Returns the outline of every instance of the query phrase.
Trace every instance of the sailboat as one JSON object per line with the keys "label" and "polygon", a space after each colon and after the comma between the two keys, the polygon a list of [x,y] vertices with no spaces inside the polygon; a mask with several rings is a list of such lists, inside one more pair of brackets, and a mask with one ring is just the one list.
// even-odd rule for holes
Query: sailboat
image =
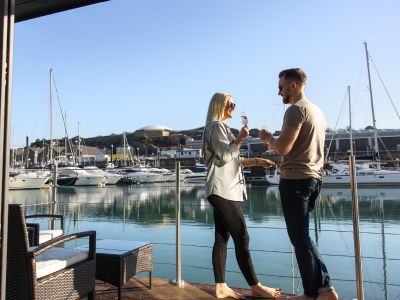
{"label": "sailboat", "polygon": [[[389,187],[400,186],[400,172],[398,171],[371,168],[368,162],[360,165],[358,163],[356,166],[356,171],[357,181],[358,187]],[[323,178],[323,187],[350,187],[350,173],[349,166],[344,164],[333,164],[333,171],[327,174]]]}
{"label": "sailboat", "polygon": [[[379,160],[370,163],[356,164],[356,174],[358,187],[389,187],[400,186],[400,171],[389,170],[381,169]],[[344,163],[336,163],[331,164],[332,170],[323,175],[323,187],[350,187],[351,184],[350,179],[350,172],[349,165]],[[369,86],[373,123],[374,135],[374,157],[378,159],[379,155],[378,140],[375,115],[374,113],[373,98],[369,62],[369,55],[366,42],[364,42],[366,55]],[[266,175],[266,179],[270,185],[278,185],[280,177],[277,173],[275,174],[270,174]],[[348,87],[350,124],[350,145],[352,149],[353,141],[351,123],[350,87]],[[375,165],[375,167],[371,167],[371,165]]]}
{"label": "sailboat", "polygon": [[[359,187],[387,187],[400,186],[400,171],[389,170],[381,169],[379,160],[373,162],[376,167],[372,168],[370,163],[358,164],[356,166],[357,183]],[[323,187],[350,187],[350,172],[348,164],[332,164],[332,170],[323,177]],[[372,89],[369,62],[369,56],[366,42],[364,42],[366,55],[369,86],[373,122],[374,138],[374,157],[379,159],[379,153],[377,132],[373,101]],[[351,151],[353,151],[353,140],[351,122],[351,112],[350,89],[348,86],[349,106],[350,134],[350,143]]]}

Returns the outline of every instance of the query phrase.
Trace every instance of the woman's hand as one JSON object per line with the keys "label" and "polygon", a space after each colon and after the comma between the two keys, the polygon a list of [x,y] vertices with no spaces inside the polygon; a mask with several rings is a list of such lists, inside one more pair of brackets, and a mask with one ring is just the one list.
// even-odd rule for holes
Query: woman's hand
{"label": "woman's hand", "polygon": [[256,158],[256,161],[259,163],[257,164],[267,169],[274,169],[276,168],[276,164],[272,161],[268,159],[258,158]]}
{"label": "woman's hand", "polygon": [[242,140],[248,136],[249,134],[249,129],[247,125],[246,125],[242,127],[237,138],[238,139]]}
{"label": "woman's hand", "polygon": [[243,162],[243,167],[259,166],[263,167],[267,169],[272,169],[272,170],[276,168],[276,165],[272,160],[260,158],[245,158]]}
{"label": "woman's hand", "polygon": [[240,149],[240,147],[243,141],[249,134],[249,129],[247,125],[246,125],[242,127],[234,143],[236,144],[238,149]]}

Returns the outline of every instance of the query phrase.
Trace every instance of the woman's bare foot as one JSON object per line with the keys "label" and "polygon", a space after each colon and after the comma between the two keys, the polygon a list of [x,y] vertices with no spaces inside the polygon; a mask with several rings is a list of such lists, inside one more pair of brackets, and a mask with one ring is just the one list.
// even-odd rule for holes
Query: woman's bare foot
{"label": "woman's bare foot", "polygon": [[277,299],[280,297],[281,293],[281,289],[275,288],[271,288],[264,286],[260,283],[257,284],[251,287],[251,291],[253,296],[263,297],[266,298]]}
{"label": "woman's bare foot", "polygon": [[226,283],[217,283],[216,286],[216,298],[228,298],[228,297],[236,299],[243,299],[243,295],[240,294],[231,289]]}

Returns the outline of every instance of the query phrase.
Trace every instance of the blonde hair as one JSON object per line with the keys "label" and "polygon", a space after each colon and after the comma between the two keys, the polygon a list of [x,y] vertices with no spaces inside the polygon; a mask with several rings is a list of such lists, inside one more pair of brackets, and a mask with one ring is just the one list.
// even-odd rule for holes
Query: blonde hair
{"label": "blonde hair", "polygon": [[225,108],[228,102],[232,102],[232,96],[229,94],[225,92],[218,92],[213,95],[213,96],[210,101],[206,120],[206,125],[213,121],[218,121],[223,119],[224,118],[224,114]]}

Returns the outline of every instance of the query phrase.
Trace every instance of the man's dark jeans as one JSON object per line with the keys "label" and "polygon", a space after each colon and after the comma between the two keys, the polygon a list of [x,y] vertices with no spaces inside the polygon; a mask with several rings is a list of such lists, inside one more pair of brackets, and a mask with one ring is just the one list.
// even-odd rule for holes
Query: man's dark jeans
{"label": "man's dark jeans", "polygon": [[286,179],[280,180],[279,188],[283,211],[289,237],[294,248],[299,268],[305,295],[309,297],[317,297],[318,291],[329,290],[331,286],[330,278],[326,267],[321,257],[317,248],[309,236],[309,214],[314,208],[315,202],[319,195],[322,183],[321,180],[312,178],[298,180]]}

